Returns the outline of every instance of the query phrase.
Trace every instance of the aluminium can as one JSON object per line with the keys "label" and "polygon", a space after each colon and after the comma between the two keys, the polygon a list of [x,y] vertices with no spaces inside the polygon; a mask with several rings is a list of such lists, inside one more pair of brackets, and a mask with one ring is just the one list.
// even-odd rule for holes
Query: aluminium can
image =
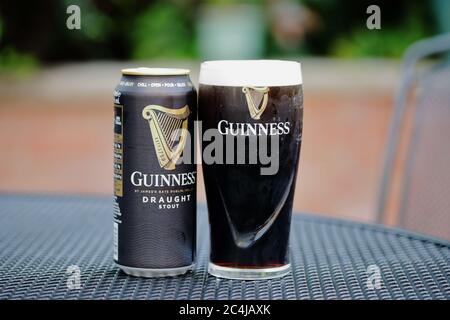
{"label": "aluminium can", "polygon": [[194,122],[197,118],[197,93],[189,77],[189,70],[165,68],[135,68],[122,70],[122,77],[114,92],[114,186],[113,255],[115,263],[126,273],[134,276],[151,277],[173,276],[185,273],[193,267],[195,259],[196,237],[196,166],[194,162]]}

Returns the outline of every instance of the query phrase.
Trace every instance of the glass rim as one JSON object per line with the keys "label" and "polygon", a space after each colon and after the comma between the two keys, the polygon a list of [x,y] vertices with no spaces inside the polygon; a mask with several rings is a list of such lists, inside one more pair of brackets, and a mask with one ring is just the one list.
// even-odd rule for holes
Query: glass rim
{"label": "glass rim", "polygon": [[263,59],[261,60],[214,60],[206,61],[201,64],[200,71],[199,84],[207,85],[228,86],[283,86],[302,85],[301,62],[290,60],[277,60]]}

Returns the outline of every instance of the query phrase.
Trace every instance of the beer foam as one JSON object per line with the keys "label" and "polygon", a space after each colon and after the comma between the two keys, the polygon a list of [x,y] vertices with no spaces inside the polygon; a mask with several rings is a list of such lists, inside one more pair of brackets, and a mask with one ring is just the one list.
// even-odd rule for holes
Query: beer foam
{"label": "beer foam", "polygon": [[201,66],[199,82],[201,84],[223,86],[285,86],[302,84],[301,64],[295,61],[273,60],[218,60],[202,62]]}

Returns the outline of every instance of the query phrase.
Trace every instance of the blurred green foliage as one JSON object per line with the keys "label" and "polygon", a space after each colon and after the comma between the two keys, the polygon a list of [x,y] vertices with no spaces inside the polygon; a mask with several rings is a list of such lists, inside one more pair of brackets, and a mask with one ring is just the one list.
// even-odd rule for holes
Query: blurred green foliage
{"label": "blurred green foliage", "polygon": [[[13,0],[1,0],[0,5],[0,72],[20,70],[23,74],[36,68],[39,62],[50,63],[62,61],[100,59],[140,59],[199,58],[197,33],[199,14],[203,5],[231,5],[244,2],[262,6],[269,13],[271,5],[278,2],[251,0],[244,1],[234,0],[127,0],[49,0],[24,2]],[[378,0],[291,0],[296,2],[308,12],[312,13],[314,27],[306,29],[298,45],[289,50],[278,45],[273,36],[273,25],[268,18],[265,22],[266,43],[265,56],[302,55],[315,55],[345,57],[400,57],[407,46],[419,39],[433,35],[437,30],[444,31],[435,20],[444,21],[450,20],[450,13],[446,13],[437,6],[445,6],[444,1]],[[367,30],[366,25],[366,7],[374,3],[381,7],[382,30]],[[66,28],[67,6],[73,4],[78,5],[81,10],[81,30],[70,30]]]}
{"label": "blurred green foliage", "polygon": [[7,47],[0,50],[0,74],[7,74],[12,76],[18,79],[23,78],[29,75],[37,69],[38,64],[36,59],[31,54],[21,53],[15,49],[11,47]]}
{"label": "blurred green foliage", "polygon": [[380,30],[369,30],[360,28],[356,30],[348,37],[342,37],[337,40],[331,50],[331,54],[334,56],[348,58],[371,57],[392,57],[399,58],[403,55],[406,48],[414,42],[427,37],[426,29],[417,16],[408,16],[408,20],[403,27],[387,27]]}
{"label": "blurred green foliage", "polygon": [[[36,59],[33,55],[25,53],[21,53],[17,51],[14,47],[10,46],[3,46],[3,44],[0,48],[0,74],[8,74],[12,75],[17,78],[22,78],[32,73],[37,68],[38,64]],[[3,22],[0,16],[0,42],[2,42],[3,37]]]}
{"label": "blurred green foliage", "polygon": [[[79,31],[81,32],[74,32],[75,35],[81,34],[81,36],[87,40],[95,42],[102,42],[103,39],[107,39],[111,31],[113,22],[111,18],[106,14],[97,9],[91,2],[87,0],[79,1],[80,8],[83,8],[82,13],[82,27]],[[66,6],[69,6],[75,2],[72,0],[65,0]]]}
{"label": "blurred green foliage", "polygon": [[167,2],[162,2],[150,6],[144,11],[137,16],[136,21],[133,27],[134,32],[131,33],[131,44],[132,46],[131,57],[135,59],[160,58],[162,56],[165,58],[189,58],[195,56],[195,50],[193,28],[189,21],[188,17],[182,9]]}
{"label": "blurred green foliage", "polygon": [[[72,56],[68,59],[102,59],[109,58],[111,54],[111,42],[112,36],[115,30],[115,24],[114,17],[109,14],[97,6],[95,1],[87,0],[64,0],[58,10],[59,12],[63,11],[64,15],[58,15],[58,19],[55,23],[60,27],[55,30],[53,35],[54,41],[59,43],[59,47],[51,53],[57,59],[61,56]],[[68,16],[70,15],[66,13],[66,8],[71,5],[76,5],[80,7],[81,17],[81,28],[78,30],[69,30],[65,27]]]}
{"label": "blurred green foliage", "polygon": [[[436,17],[433,13],[434,3],[426,1],[400,0],[393,1],[367,0],[346,0],[345,2],[333,0],[302,0],[302,3],[312,10],[321,18],[318,29],[307,35],[305,43],[305,54],[326,55],[341,57],[400,57],[408,46],[419,39],[431,36],[437,32]],[[368,5],[379,5],[381,13],[381,30],[369,30],[366,26],[366,21],[370,14],[365,13]],[[450,11],[447,16],[450,20]]]}

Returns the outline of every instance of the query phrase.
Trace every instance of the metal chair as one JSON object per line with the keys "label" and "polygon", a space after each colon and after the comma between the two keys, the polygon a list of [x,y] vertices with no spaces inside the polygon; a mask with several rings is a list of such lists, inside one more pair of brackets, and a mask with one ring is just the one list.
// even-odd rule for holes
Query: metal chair
{"label": "metal chair", "polygon": [[[400,227],[450,240],[450,67],[449,63],[450,33],[419,41],[412,45],[407,51],[404,57],[401,85],[397,93],[387,144],[377,206],[378,222],[396,225]],[[422,60],[440,54],[442,59],[429,61],[424,65]],[[398,194],[397,199],[393,199],[394,194]]]}

